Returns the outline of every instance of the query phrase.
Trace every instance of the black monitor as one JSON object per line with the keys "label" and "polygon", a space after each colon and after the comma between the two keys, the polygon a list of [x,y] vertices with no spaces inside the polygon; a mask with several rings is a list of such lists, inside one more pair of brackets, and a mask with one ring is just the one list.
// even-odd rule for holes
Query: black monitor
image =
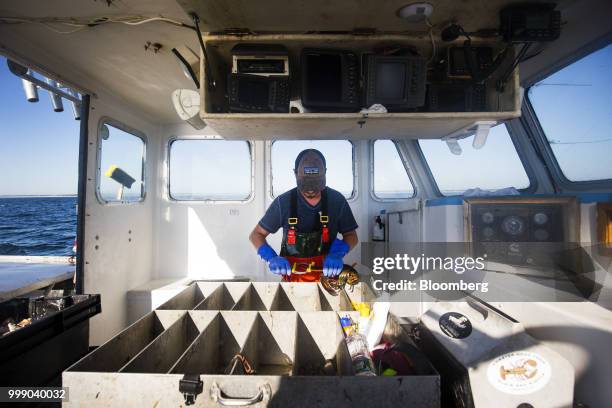
{"label": "black monitor", "polygon": [[265,76],[246,74],[238,74],[230,73],[228,76],[228,86],[229,106],[230,112],[251,112],[255,113],[268,112],[289,113],[290,89],[289,78],[285,76]]}
{"label": "black monitor", "polygon": [[428,86],[427,97],[427,110],[434,112],[455,112],[486,111],[486,86],[481,84],[474,84],[470,82],[450,82],[446,83],[433,83]]}
{"label": "black monitor", "polygon": [[302,104],[307,108],[315,110],[325,110],[348,111],[359,109],[359,94],[358,90],[359,78],[359,66],[358,59],[355,53],[343,50],[325,49],[311,49],[305,48],[301,55],[302,77]]}
{"label": "black monitor", "polygon": [[425,103],[427,64],[425,58],[414,56],[395,56],[367,55],[366,60],[365,106],[369,107],[374,104],[381,104],[391,111],[403,110],[420,107]]}

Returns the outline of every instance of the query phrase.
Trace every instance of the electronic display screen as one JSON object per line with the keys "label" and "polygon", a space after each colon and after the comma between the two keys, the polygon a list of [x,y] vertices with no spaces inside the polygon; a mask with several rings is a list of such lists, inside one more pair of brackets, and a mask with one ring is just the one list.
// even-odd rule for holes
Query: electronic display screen
{"label": "electronic display screen", "polygon": [[456,111],[458,112],[465,111],[466,105],[465,88],[458,86],[449,86],[447,87],[441,87],[437,89],[437,95],[440,102],[440,106],[443,106],[445,110],[450,111]]}
{"label": "electronic display screen", "polygon": [[240,78],[238,93],[238,99],[241,104],[259,107],[267,107],[269,103],[269,87],[266,81],[257,80],[244,78]]}
{"label": "electronic display screen", "polygon": [[448,63],[451,64],[451,68],[452,72],[457,72],[455,71],[464,72],[468,69],[467,62],[465,58],[465,53],[463,48],[451,48],[451,57]]}
{"label": "electronic display screen", "polygon": [[550,17],[548,13],[526,13],[525,20],[525,24],[527,29],[545,29],[550,28]]}
{"label": "electronic display screen", "polygon": [[376,65],[376,87],[375,94],[377,99],[400,102],[405,98],[404,93],[407,70],[406,68],[406,64],[399,62],[378,62]]}
{"label": "electronic display screen", "polygon": [[341,55],[333,54],[311,54],[306,56],[307,60],[306,69],[306,87],[308,94],[308,100],[321,103],[336,103],[342,101],[342,62]]}
{"label": "electronic display screen", "polygon": [[260,60],[254,59],[252,60],[238,60],[237,64],[239,73],[281,73],[281,74],[285,72],[285,60],[276,60],[268,59]]}

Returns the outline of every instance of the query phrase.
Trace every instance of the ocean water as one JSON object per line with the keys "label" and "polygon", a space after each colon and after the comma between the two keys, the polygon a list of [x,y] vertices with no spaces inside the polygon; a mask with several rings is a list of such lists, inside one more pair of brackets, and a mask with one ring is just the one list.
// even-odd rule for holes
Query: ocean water
{"label": "ocean water", "polygon": [[73,255],[72,249],[76,234],[76,226],[77,216],[76,211],[77,197],[25,197],[10,198],[0,197],[0,255],[47,255],[68,256]]}

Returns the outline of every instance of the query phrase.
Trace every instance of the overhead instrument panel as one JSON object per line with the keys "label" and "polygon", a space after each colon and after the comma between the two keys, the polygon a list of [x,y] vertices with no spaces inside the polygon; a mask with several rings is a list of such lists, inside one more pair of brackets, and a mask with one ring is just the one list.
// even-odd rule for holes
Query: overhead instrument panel
{"label": "overhead instrument panel", "polygon": [[560,32],[560,12],[554,3],[536,2],[525,4],[514,1],[484,2],[477,12],[458,13],[456,8],[437,3],[409,4],[394,1],[354,8],[347,2],[275,2],[264,9],[241,0],[230,8],[217,0],[208,2],[185,0],[179,2],[192,18],[197,30],[205,34],[198,37],[207,68],[201,71],[200,83],[208,82],[209,86],[200,87],[201,100],[200,117],[217,133],[227,139],[266,139],[273,135],[303,139],[338,139],[350,134],[353,139],[390,138],[460,138],[476,130],[479,135],[479,146],[484,145],[490,126],[521,115],[518,63],[536,55],[528,52],[532,45],[556,40]]}

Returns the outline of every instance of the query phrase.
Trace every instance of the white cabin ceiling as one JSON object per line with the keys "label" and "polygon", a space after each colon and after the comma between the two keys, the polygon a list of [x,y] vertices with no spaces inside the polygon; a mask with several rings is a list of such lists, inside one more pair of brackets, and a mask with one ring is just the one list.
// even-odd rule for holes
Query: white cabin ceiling
{"label": "white cabin ceiling", "polygon": [[[194,31],[163,22],[152,22],[134,26],[116,23],[98,25],[70,34],[59,34],[37,23],[0,24],[0,52],[21,57],[51,73],[66,77],[82,87],[97,93],[111,94],[160,125],[179,122],[170,100],[171,92],[178,88],[194,88],[193,82],[185,77],[171,52],[171,48],[186,45],[195,50],[199,48]],[[108,5],[106,0],[55,1],[37,0],[22,0],[18,2],[0,2],[0,17],[33,18],[79,18],[140,16],[149,17],[163,16],[192,25],[188,12],[196,10],[202,19],[203,31],[215,31],[227,28],[246,28],[265,31],[349,31],[355,28],[371,27],[386,31],[424,31],[424,24],[407,24],[395,15],[397,9],[412,0],[373,1],[369,0],[274,0],[260,1],[238,0],[114,0]],[[609,23],[612,19],[612,0],[560,0],[558,8],[562,9],[562,19],[566,22],[561,39],[549,45],[549,49],[528,62],[525,67],[529,78],[564,60],[570,54],[609,34],[611,30]],[[459,21],[468,31],[480,28],[494,28],[498,26],[498,10],[503,6],[519,0],[429,0],[435,6],[431,21],[436,25],[452,19]],[[158,53],[143,48],[147,42],[159,43],[163,46]]]}
{"label": "white cabin ceiling", "polygon": [[[66,71],[76,71],[88,82],[81,85],[95,92],[109,92],[160,123],[178,122],[178,120],[170,99],[171,92],[178,88],[195,88],[192,81],[185,77],[171,51],[174,46],[187,45],[196,52],[199,48],[195,31],[162,22],[152,22],[135,26],[115,23],[105,24],[82,30],[72,34],[58,34],[39,24],[0,24],[0,43],[17,54],[22,55],[53,72],[61,74]],[[105,0],[53,1],[26,0],[0,4],[0,16],[29,17],[67,17],[84,18],[104,16],[163,16],[189,24],[190,20],[175,1],[161,0],[138,1],[128,0],[115,1],[108,7]],[[157,54],[151,50],[145,51],[144,47],[147,42],[163,44]],[[53,26],[65,30],[71,27]]]}

